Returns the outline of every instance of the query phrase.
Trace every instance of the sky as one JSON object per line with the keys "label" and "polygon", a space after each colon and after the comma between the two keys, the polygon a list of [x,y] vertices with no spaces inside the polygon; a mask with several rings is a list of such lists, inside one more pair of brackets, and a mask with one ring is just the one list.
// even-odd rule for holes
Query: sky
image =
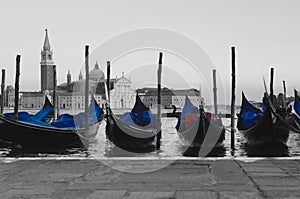
{"label": "sky", "polygon": [[[6,69],[6,84],[14,85],[15,61],[17,53],[21,55],[21,65],[20,90],[25,91],[40,91],[40,53],[44,40],[46,27],[48,31],[51,47],[54,53],[54,61],[57,66],[58,83],[64,83],[69,69],[72,75],[72,80],[76,80],[84,62],[84,46],[89,44],[91,54],[90,69],[97,60],[101,69],[105,71],[107,60],[113,60],[112,76],[121,76],[123,71],[134,82],[133,89],[155,83],[158,48],[150,49],[133,49],[128,54],[122,51],[126,37],[121,37],[128,32],[148,28],[161,29],[168,33],[174,33],[189,39],[203,49],[199,54],[199,59],[209,59],[196,66],[194,62],[189,60],[189,56],[198,52],[190,52],[185,48],[180,49],[183,44],[179,41],[169,39],[169,44],[179,51],[174,53],[171,49],[161,49],[164,53],[163,85],[174,88],[201,87],[202,93],[205,98],[211,98],[212,86],[212,69],[217,69],[218,95],[219,103],[230,104],[231,90],[231,45],[236,47],[236,102],[241,103],[241,91],[245,92],[247,97],[252,100],[260,101],[264,92],[263,77],[269,82],[270,67],[275,67],[275,74],[274,89],[276,93],[282,92],[282,80],[286,81],[288,95],[293,95],[294,87],[300,90],[299,69],[300,53],[299,49],[300,43],[300,2],[296,0],[285,1],[281,0],[211,0],[207,1],[195,0],[184,1],[176,0],[135,0],[113,1],[89,0],[85,1],[31,0],[22,1],[12,0],[1,2],[0,13],[0,69]],[[111,53],[103,53],[98,61],[97,57],[105,45],[111,41],[121,44],[110,49]],[[201,74],[194,72],[200,70]]]}

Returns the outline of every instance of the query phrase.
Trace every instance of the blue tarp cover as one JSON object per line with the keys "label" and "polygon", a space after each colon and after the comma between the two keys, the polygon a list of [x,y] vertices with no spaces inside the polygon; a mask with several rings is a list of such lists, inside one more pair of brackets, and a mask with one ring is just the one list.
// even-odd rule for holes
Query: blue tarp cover
{"label": "blue tarp cover", "polygon": [[134,106],[131,112],[127,112],[123,114],[120,118],[120,120],[128,125],[135,126],[133,125],[144,126],[151,125],[148,127],[152,127],[155,128],[156,126],[156,119],[154,115],[151,112],[149,108],[145,106],[138,95],[136,95],[136,101]]}
{"label": "blue tarp cover", "polygon": [[53,108],[51,107],[46,107],[42,109],[34,115],[32,117],[33,120],[43,121],[46,117],[53,113]]}
{"label": "blue tarp cover", "polygon": [[[67,114],[63,114],[54,121],[50,123],[53,126],[59,128],[81,128],[85,127],[85,114],[86,113],[82,112],[72,116],[74,115]],[[103,113],[103,111],[101,107],[97,104],[94,104],[89,107],[89,120],[90,124],[94,124],[98,122],[101,117],[101,116]]]}
{"label": "blue tarp cover", "polygon": [[298,93],[295,89],[295,93],[294,108],[295,112],[300,116],[300,100],[298,94]]}
{"label": "blue tarp cover", "polygon": [[148,127],[152,127],[155,128],[156,126],[156,118],[152,113],[148,111],[143,111],[145,112],[137,113],[127,112],[123,114],[120,118],[120,120],[128,125],[134,126],[136,125],[140,126],[144,126],[151,125]]}
{"label": "blue tarp cover", "polygon": [[194,114],[199,112],[198,108],[193,105],[189,100],[187,96],[186,95],[185,104],[182,110],[180,117],[179,116],[176,126],[174,127],[178,130],[181,124],[181,121],[183,121],[183,119],[186,115],[194,113]]}
{"label": "blue tarp cover", "polygon": [[249,112],[245,112],[240,115],[241,118],[238,118],[241,120],[242,118],[243,123],[243,127],[246,129],[250,128],[256,124],[260,119],[261,117],[262,119],[262,114],[258,114],[248,111]]}
{"label": "blue tarp cover", "polygon": [[[34,117],[28,114],[30,113],[26,112],[18,112],[18,121],[24,122],[32,124],[46,126],[50,126],[50,125],[40,120],[36,120],[32,118]],[[14,119],[14,113],[5,113],[4,116],[9,119]]]}
{"label": "blue tarp cover", "polygon": [[244,95],[244,93],[242,93],[242,104],[240,113],[238,116],[238,127],[241,129],[247,129],[253,127],[263,116],[263,112],[259,109],[254,106],[248,101]]}
{"label": "blue tarp cover", "polygon": [[[52,113],[52,109],[51,111],[48,106],[39,111],[36,115],[30,116],[28,112],[19,112],[18,115],[18,120],[24,122],[43,126],[61,128],[81,128],[85,127],[85,113],[83,112],[77,114],[73,116],[69,114],[63,114],[57,118],[58,119],[54,121],[48,124],[48,123],[43,122],[43,119],[49,115],[49,114],[46,113]],[[103,109],[97,104],[93,104],[89,106],[89,118],[90,124],[94,124],[98,122],[101,118],[101,115],[103,115]],[[5,113],[4,116],[9,119],[14,119],[14,114],[12,113]]]}

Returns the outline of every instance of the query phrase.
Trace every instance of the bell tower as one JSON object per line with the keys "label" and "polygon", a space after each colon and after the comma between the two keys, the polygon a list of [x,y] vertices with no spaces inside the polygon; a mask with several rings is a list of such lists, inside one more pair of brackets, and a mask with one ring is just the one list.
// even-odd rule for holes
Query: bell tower
{"label": "bell tower", "polygon": [[68,71],[67,78],[67,90],[68,92],[72,92],[71,83],[71,75],[70,71]]}
{"label": "bell tower", "polygon": [[84,79],[83,78],[83,75],[81,71],[80,70],[79,79],[80,80]]}
{"label": "bell tower", "polygon": [[53,67],[54,63],[53,60],[53,52],[51,49],[49,40],[48,35],[47,28],[45,31],[45,38],[43,48],[41,51],[41,63],[40,61],[41,69],[41,91],[43,92],[46,90],[53,90]]}

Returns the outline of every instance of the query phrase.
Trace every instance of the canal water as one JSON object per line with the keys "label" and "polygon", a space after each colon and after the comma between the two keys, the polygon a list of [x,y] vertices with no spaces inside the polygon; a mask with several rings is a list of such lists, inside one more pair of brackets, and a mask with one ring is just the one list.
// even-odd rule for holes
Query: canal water
{"label": "canal water", "polygon": [[[188,156],[197,157],[199,153],[199,149],[195,148],[187,149],[180,139],[176,131],[175,126],[177,122],[177,118],[170,118],[162,117],[162,137],[160,150],[152,152],[142,153],[134,153],[123,150],[115,146],[107,140],[105,133],[105,128],[106,122],[103,121],[98,131],[96,139],[90,146],[88,150],[76,149],[69,149],[68,151],[64,151],[45,153],[25,152],[19,149],[13,149],[4,143],[0,143],[0,157],[92,157],[96,158],[113,157],[169,157],[174,158]],[[217,148],[211,151],[207,156],[210,157],[280,157],[291,157],[300,156],[300,134],[291,133],[286,147],[278,146],[267,146],[262,148],[258,147],[250,148],[245,146],[243,137],[237,130],[235,134],[235,151],[231,150],[230,135],[230,118],[222,118],[223,123],[226,128],[225,140],[222,147]]]}

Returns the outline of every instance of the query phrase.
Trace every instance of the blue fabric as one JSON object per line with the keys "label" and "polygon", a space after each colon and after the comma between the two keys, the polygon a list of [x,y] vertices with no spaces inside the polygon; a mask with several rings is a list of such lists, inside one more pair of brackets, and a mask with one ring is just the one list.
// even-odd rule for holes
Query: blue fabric
{"label": "blue fabric", "polygon": [[144,112],[136,113],[132,113],[131,111],[130,115],[131,119],[137,124],[141,126],[145,126],[151,123],[151,116],[149,112],[150,111],[142,111]]}
{"label": "blue fabric", "polygon": [[300,115],[300,101],[298,100],[296,99],[298,98],[295,98],[294,105],[294,109],[297,114]]}
{"label": "blue fabric", "polygon": [[186,96],[185,100],[185,104],[182,110],[180,117],[178,117],[178,119],[177,123],[175,127],[177,131],[178,131],[183,120],[183,117],[188,114],[194,113],[198,113],[199,111],[199,109],[192,104],[189,100],[187,96]]}
{"label": "blue fabric", "polygon": [[253,127],[263,116],[263,112],[259,109],[254,106],[248,101],[244,95],[244,93],[242,93],[242,104],[240,113],[238,116],[238,127],[241,129],[247,129]]}
{"label": "blue fabric", "polygon": [[[81,128],[85,127],[85,114],[86,113],[82,112],[73,116],[69,114],[63,114],[54,121],[49,124],[46,123],[41,120],[37,120],[40,119],[45,119],[43,118],[49,115],[45,114],[51,110],[47,107],[45,108],[44,108],[43,112],[39,112],[37,115],[31,116],[30,116],[28,112],[19,112],[18,115],[18,120],[24,122],[37,125],[44,126],[59,128]],[[89,108],[89,120],[90,124],[94,124],[101,120],[103,115],[103,109],[97,104],[92,104]],[[14,119],[14,114],[12,113],[5,113],[4,116],[9,119]]]}
{"label": "blue fabric", "polygon": [[[18,112],[18,121],[24,122],[32,124],[46,126],[51,126],[46,123],[42,121],[36,120],[33,119],[32,116],[30,116],[28,112]],[[9,119],[13,120],[14,118],[14,113],[5,113],[4,116]]]}
{"label": "blue fabric", "polygon": [[138,114],[142,112],[146,112],[151,110],[147,107],[145,105],[141,100],[139,96],[140,95],[136,95],[136,101],[134,106],[131,111],[131,113]]}
{"label": "blue fabric", "polygon": [[33,120],[43,121],[46,117],[53,113],[53,108],[51,107],[46,107],[42,109],[34,115],[32,117]]}
{"label": "blue fabric", "polygon": [[250,128],[256,124],[260,119],[261,117],[262,119],[262,114],[258,114],[251,112],[245,112],[240,115],[240,116],[243,122],[243,127],[247,129]]}
{"label": "blue fabric", "polygon": [[[18,120],[23,121],[28,121],[30,120],[30,116],[28,112],[18,112]],[[4,116],[9,119],[14,119],[14,113],[4,113]]]}
{"label": "blue fabric", "polygon": [[265,105],[263,102],[262,107],[263,112],[265,112],[266,108],[266,103]]}
{"label": "blue fabric", "polygon": [[240,113],[248,112],[252,112],[256,114],[261,114],[262,112],[262,111],[254,106],[248,101],[244,95],[245,94],[241,94],[243,95],[242,102],[241,112]]}
{"label": "blue fabric", "polygon": [[156,117],[150,112],[144,111],[146,112],[137,113],[135,114],[131,112],[127,112],[123,114],[120,118],[121,121],[128,125],[133,126],[137,125],[140,126],[144,126],[151,125],[148,127],[153,127],[154,129],[157,125],[156,124]]}
{"label": "blue fabric", "polygon": [[[85,127],[85,115],[84,111],[73,116],[69,114],[63,114],[56,120],[51,123],[52,126],[60,128],[81,128]],[[101,107],[99,105],[95,104],[94,104],[89,107],[89,124],[94,124],[98,122],[101,118],[101,115],[103,115],[103,111]]]}
{"label": "blue fabric", "polygon": [[151,125],[148,127],[153,127],[154,129],[157,125],[156,124],[156,118],[151,112],[148,107],[146,107],[139,97],[140,96],[136,95],[136,101],[134,106],[131,112],[127,112],[123,114],[120,118],[120,120],[128,125],[135,126],[133,125],[144,126]]}
{"label": "blue fabric", "polygon": [[221,127],[223,127],[222,119],[221,118],[217,118],[215,121],[216,126]]}
{"label": "blue fabric", "polygon": [[185,115],[190,113],[195,112],[199,109],[192,104],[193,103],[187,102],[183,108],[181,113],[181,117]]}
{"label": "blue fabric", "polygon": [[120,116],[120,120],[124,122],[124,123],[128,123],[128,125],[131,121],[132,123],[131,115],[130,117],[130,112],[128,112],[124,113],[124,114]]}
{"label": "blue fabric", "polygon": [[177,123],[175,127],[178,131],[181,123],[182,120],[183,122],[183,117],[188,114],[192,113],[196,113],[199,112],[198,108],[193,105],[189,100],[187,96],[186,95],[185,104],[182,110],[180,117],[178,117],[178,119]]}
{"label": "blue fabric", "polygon": [[54,121],[50,124],[53,126],[59,128],[75,128],[74,117],[72,115],[68,114],[64,114],[60,115],[57,119],[57,120]]}
{"label": "blue fabric", "polygon": [[[43,108],[34,115],[29,115],[29,113],[27,112],[21,111],[23,112],[18,112],[18,120],[21,121],[31,123],[33,124],[44,125],[45,120],[49,115],[53,113],[53,107],[45,106]],[[9,119],[14,119],[14,113],[6,113],[3,115]],[[45,105],[48,99],[46,97],[46,100]]]}

